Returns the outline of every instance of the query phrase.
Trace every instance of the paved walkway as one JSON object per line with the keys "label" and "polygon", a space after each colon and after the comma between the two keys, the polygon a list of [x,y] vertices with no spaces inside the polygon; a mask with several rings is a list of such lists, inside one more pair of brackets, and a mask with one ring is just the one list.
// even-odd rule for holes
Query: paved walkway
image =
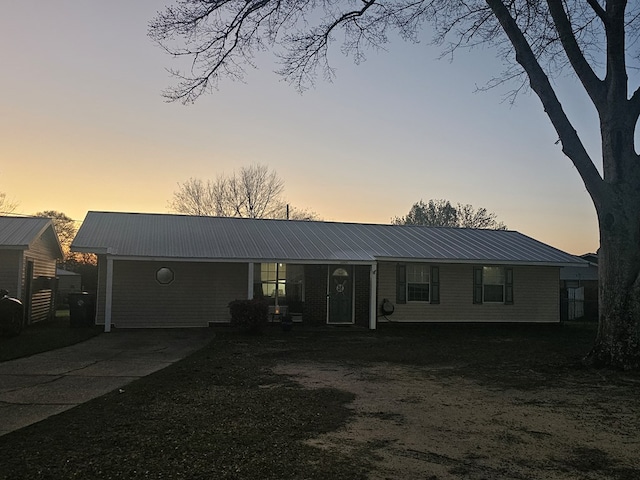
{"label": "paved walkway", "polygon": [[122,330],[100,335],[75,345],[16,360],[0,363],[0,436],[39,421],[121,387],[132,381],[168,366],[207,344],[213,337],[213,329]]}

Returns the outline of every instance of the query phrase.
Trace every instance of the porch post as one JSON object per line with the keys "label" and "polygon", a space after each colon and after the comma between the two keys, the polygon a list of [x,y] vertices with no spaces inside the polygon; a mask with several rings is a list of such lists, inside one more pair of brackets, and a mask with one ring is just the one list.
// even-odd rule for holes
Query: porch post
{"label": "porch post", "polygon": [[248,284],[247,297],[249,300],[253,299],[254,295],[254,264],[255,263],[252,262],[248,263]]}
{"label": "porch post", "polygon": [[370,273],[370,304],[369,329],[374,330],[377,328],[377,262],[375,262],[371,264]]}
{"label": "porch post", "polygon": [[106,261],[107,259],[106,271],[105,312],[105,322],[104,331],[108,333],[111,331],[111,324],[112,302],[113,278],[113,258],[107,254]]}

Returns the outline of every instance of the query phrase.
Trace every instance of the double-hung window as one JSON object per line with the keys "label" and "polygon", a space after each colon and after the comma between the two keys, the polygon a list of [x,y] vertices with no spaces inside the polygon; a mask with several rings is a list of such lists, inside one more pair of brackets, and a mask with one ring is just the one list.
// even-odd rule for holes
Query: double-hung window
{"label": "double-hung window", "polygon": [[412,263],[407,264],[398,264],[396,272],[396,303],[419,302],[439,303],[439,268],[428,264]]}
{"label": "double-hung window", "polygon": [[513,304],[513,269],[501,266],[485,266],[474,268],[474,303],[480,304],[483,303],[494,303]]}
{"label": "double-hung window", "polygon": [[424,264],[408,264],[406,273],[407,281],[407,301],[417,301],[428,302],[430,298],[430,275],[429,266]]}
{"label": "double-hung window", "polygon": [[273,304],[278,305],[282,302],[278,300],[284,298],[286,294],[287,265],[280,263],[262,263],[260,266],[260,271],[255,273],[259,276],[259,280],[262,296],[266,298],[271,299]]}
{"label": "double-hung window", "polygon": [[258,297],[263,298],[271,305],[275,306],[288,305],[294,312],[301,312],[304,299],[303,278],[304,280],[304,269],[302,265],[298,265],[281,263],[256,263],[254,270],[254,295]]}

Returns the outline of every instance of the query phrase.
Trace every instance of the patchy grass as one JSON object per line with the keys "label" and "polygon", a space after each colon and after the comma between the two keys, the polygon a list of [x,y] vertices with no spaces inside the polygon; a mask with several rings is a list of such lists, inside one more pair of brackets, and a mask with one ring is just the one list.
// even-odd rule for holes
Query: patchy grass
{"label": "patchy grass", "polygon": [[338,452],[326,452],[304,444],[304,440],[338,428],[346,422],[352,413],[348,406],[353,399],[353,394],[330,389],[307,390],[283,377],[270,373],[268,354],[272,348],[287,348],[277,337],[247,337],[222,333],[209,347],[172,366],[127,386],[123,393],[114,392],[39,423],[1,437],[2,464],[0,479],[45,478],[102,478],[269,479],[364,479],[363,463]]}
{"label": "patchy grass", "polygon": [[35,323],[25,328],[20,335],[13,337],[0,336],[0,362],[27,356],[71,345],[85,340],[101,333],[104,328],[96,326],[76,328],[70,328],[69,314],[68,310],[57,311],[55,319]]}
{"label": "patchy grass", "polygon": [[[61,478],[283,479],[365,479],[373,467],[374,447],[369,451],[314,447],[306,441],[345,426],[355,414],[350,407],[354,394],[330,388],[306,389],[286,376],[274,374],[270,367],[287,361],[328,362],[360,366],[382,362],[439,368],[439,375],[464,377],[497,388],[536,388],[564,383],[569,376],[573,388],[590,388],[594,373],[585,376],[579,359],[588,352],[596,331],[593,324],[567,324],[563,325],[443,325],[409,326],[385,325],[375,332],[353,329],[307,329],[296,326],[292,332],[283,333],[279,328],[269,328],[265,335],[246,337],[221,329],[210,345],[184,360],[117,391],[0,438],[2,461],[0,479]],[[579,473],[586,469],[605,470],[613,465],[611,458],[576,449],[565,467]],[[596,377],[611,383],[640,379],[634,374],[600,370]],[[371,414],[402,426],[403,418],[380,409]],[[635,470],[619,470],[616,479],[639,473]]]}
{"label": "patchy grass", "polygon": [[549,386],[549,381],[562,380],[566,373],[583,370],[582,359],[590,351],[596,332],[596,324],[576,322],[561,324],[516,325],[512,324],[449,324],[415,325],[383,324],[376,333],[336,328],[334,332],[320,331],[299,332],[293,341],[297,342],[295,349],[273,351],[272,355],[281,359],[338,362],[355,365],[377,362],[423,366],[442,367],[440,375],[453,375],[466,377],[501,387],[535,388],[543,384]]}

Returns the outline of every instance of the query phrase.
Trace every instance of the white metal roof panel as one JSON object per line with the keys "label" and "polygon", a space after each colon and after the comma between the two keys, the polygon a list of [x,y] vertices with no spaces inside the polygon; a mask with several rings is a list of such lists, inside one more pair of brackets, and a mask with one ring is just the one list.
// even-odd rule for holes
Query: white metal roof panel
{"label": "white metal roof panel", "polygon": [[558,265],[578,265],[584,263],[581,259],[514,231],[344,223],[187,216],[183,215],[89,212],[71,247],[77,251],[105,253],[123,257],[145,257],[187,259],[277,261],[332,262],[370,262],[377,259],[424,260],[447,262],[485,262]]}
{"label": "white metal roof panel", "polygon": [[0,216],[0,248],[15,248],[24,249],[28,248],[30,244],[42,234],[46,228],[50,226],[51,220],[47,218],[37,217],[14,217]]}

